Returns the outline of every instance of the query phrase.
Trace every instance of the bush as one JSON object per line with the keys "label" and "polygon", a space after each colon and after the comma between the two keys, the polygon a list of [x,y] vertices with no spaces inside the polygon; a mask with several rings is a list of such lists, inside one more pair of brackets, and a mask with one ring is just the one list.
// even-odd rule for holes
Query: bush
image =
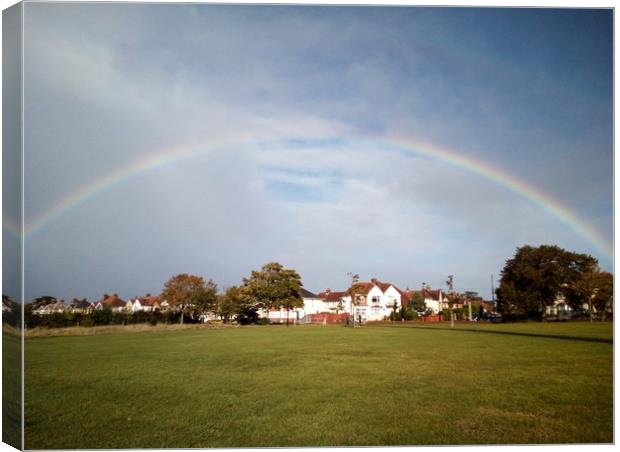
{"label": "bush", "polygon": [[401,314],[401,318],[402,318],[407,321],[413,320],[417,319],[418,315],[417,311],[416,311],[413,309],[405,309],[403,314]]}
{"label": "bush", "polygon": [[399,311],[392,311],[389,316],[390,321],[400,321],[402,317],[401,316],[401,312]]}

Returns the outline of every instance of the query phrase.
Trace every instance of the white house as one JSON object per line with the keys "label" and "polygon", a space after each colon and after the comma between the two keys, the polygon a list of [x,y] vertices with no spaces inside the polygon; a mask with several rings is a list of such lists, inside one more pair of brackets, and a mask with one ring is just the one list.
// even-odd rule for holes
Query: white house
{"label": "white house", "polygon": [[358,291],[356,303],[351,307],[351,296],[347,295],[343,297],[345,311],[354,314],[356,319],[360,318],[364,321],[375,321],[387,319],[393,311],[400,309],[404,296],[404,292],[391,283],[387,283],[381,282],[373,278],[370,282],[361,282],[356,285]]}
{"label": "white house", "polygon": [[48,315],[54,313],[63,313],[68,307],[63,300],[52,302],[40,307],[33,311],[35,314],[42,315]]}
{"label": "white house", "polygon": [[402,305],[402,301],[405,296],[404,292],[391,283],[385,283],[374,279],[370,282],[361,282],[356,285],[359,289],[357,302],[352,311],[351,298],[345,291],[334,291],[328,289],[316,295],[302,288],[301,292],[304,303],[303,307],[289,310],[283,309],[273,309],[261,316],[268,317],[271,322],[282,323],[290,322],[295,323],[312,314],[332,314],[343,313],[354,314],[357,318],[361,317],[363,321],[369,320],[373,321],[386,319],[394,309],[399,309]]}
{"label": "white house", "polygon": [[[271,309],[266,315],[270,322],[275,323],[298,323],[307,314],[325,312],[325,306],[322,299],[317,295],[303,288],[301,288],[300,292],[304,303],[303,307],[288,310],[283,308],[277,309]],[[265,313],[260,315],[264,317]]]}
{"label": "white house", "polygon": [[431,310],[435,313],[441,312],[446,307],[447,300],[443,293],[444,292],[440,289],[433,290],[425,288],[421,290],[421,291],[426,307]]}

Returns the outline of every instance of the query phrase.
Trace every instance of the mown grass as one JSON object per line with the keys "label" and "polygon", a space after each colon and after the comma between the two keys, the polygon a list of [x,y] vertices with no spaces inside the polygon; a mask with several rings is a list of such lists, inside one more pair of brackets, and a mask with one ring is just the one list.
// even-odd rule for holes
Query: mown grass
{"label": "mown grass", "polygon": [[[294,446],[463,444],[604,443],[613,442],[612,344],[570,339],[483,333],[426,327],[398,328],[388,326],[372,328],[320,327],[253,327],[229,329],[209,329],[68,337],[26,338],[26,418],[25,445],[27,449]],[[609,337],[609,333],[583,324],[562,324],[554,327],[566,336]],[[500,325],[506,332],[511,326]]]}
{"label": "mown grass", "polygon": [[21,424],[22,417],[21,402],[21,388],[22,384],[21,365],[21,339],[19,330],[8,326],[3,325],[2,332],[2,441],[19,449],[21,448],[22,433]]}

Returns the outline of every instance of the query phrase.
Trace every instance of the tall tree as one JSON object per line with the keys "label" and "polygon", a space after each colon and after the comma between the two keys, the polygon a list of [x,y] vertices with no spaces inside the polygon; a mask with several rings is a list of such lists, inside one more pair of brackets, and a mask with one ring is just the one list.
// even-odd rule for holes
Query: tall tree
{"label": "tall tree", "polygon": [[[232,286],[227,288],[224,294],[220,294],[217,299],[216,314],[226,323],[227,323],[236,318],[241,311],[244,301],[242,288],[236,286]],[[257,315],[253,317],[257,317]]]}
{"label": "tall tree", "polygon": [[186,274],[179,274],[172,277],[165,283],[164,288],[161,294],[162,299],[167,301],[173,307],[181,310],[181,317],[180,322],[184,324],[184,316],[189,310],[189,308],[198,295],[205,287],[205,282],[203,277]]}
{"label": "tall tree", "polygon": [[597,311],[601,313],[601,320],[605,320],[605,316],[608,311],[613,314],[613,297],[614,291],[613,287],[614,283],[614,278],[612,274],[608,272],[602,272],[598,274],[597,286],[596,290],[592,298],[592,302]]}
{"label": "tall tree", "polygon": [[448,289],[447,293],[447,297],[450,308],[450,321],[451,327],[454,327],[454,304],[458,301],[458,297],[454,289],[454,280],[453,275],[449,275],[446,282],[446,285]]}
{"label": "tall tree", "polygon": [[594,310],[601,313],[601,320],[604,320],[605,312],[611,308],[613,295],[613,275],[609,273],[594,270],[586,272],[582,274],[571,283],[566,285],[564,292],[567,303],[574,309],[580,309],[587,304],[591,322]]}
{"label": "tall tree", "polygon": [[416,311],[425,311],[426,309],[426,305],[424,300],[424,296],[419,292],[415,291],[413,294],[409,299],[407,305],[407,309],[412,309]]}
{"label": "tall tree", "polygon": [[552,306],[560,296],[565,295],[567,288],[574,286],[575,282],[585,273],[596,271],[597,267],[597,260],[591,256],[567,251],[557,246],[542,245],[538,247],[524,246],[517,249],[515,256],[507,261],[501,273],[500,285],[497,291],[498,309],[503,315],[542,319],[547,306]]}
{"label": "tall tree", "polygon": [[192,294],[190,297],[190,302],[193,311],[197,316],[199,318],[215,312],[218,298],[217,291],[217,284],[211,280],[208,280],[206,284],[202,287],[198,287]]}
{"label": "tall tree", "polygon": [[[351,279],[351,283],[350,286],[346,292],[351,299],[351,313],[353,321],[352,324],[354,328],[356,326],[355,311],[355,307],[361,303],[363,295],[365,294],[365,288],[359,284],[359,275],[349,272],[348,275]],[[361,321],[360,324],[361,327]]]}
{"label": "tall tree", "polygon": [[252,271],[249,278],[244,279],[245,297],[253,304],[268,312],[273,308],[278,309],[283,308],[287,310],[287,327],[289,323],[289,313],[291,309],[303,307],[303,300],[300,293],[302,285],[300,276],[297,271],[290,269],[285,269],[279,262],[266,263],[259,271]]}

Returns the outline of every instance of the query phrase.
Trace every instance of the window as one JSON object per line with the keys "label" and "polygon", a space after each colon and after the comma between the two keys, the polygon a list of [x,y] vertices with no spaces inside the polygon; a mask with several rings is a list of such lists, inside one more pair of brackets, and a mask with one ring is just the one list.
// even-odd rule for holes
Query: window
{"label": "window", "polygon": [[372,297],[372,302],[375,303],[380,303],[380,297],[376,295]]}

